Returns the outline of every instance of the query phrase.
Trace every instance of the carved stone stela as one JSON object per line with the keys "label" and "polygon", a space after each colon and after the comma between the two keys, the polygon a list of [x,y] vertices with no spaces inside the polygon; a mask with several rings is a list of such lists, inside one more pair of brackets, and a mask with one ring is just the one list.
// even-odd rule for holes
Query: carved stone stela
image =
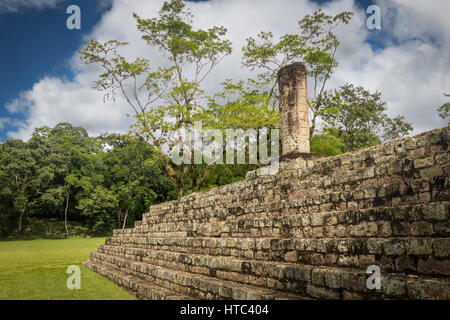
{"label": "carved stone stela", "polygon": [[279,71],[278,78],[280,97],[281,128],[282,144],[282,154],[285,155],[291,153],[310,153],[309,134],[308,109],[307,92],[307,78],[306,69],[304,65],[300,63],[294,63],[283,68]]}

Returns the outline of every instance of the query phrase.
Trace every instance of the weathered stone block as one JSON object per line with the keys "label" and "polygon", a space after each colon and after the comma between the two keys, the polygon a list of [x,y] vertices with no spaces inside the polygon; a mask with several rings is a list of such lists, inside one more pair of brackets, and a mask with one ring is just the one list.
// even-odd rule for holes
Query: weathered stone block
{"label": "weathered stone block", "polygon": [[363,222],[357,225],[351,226],[350,231],[350,235],[356,237],[372,237],[377,235],[378,231],[378,227],[376,223],[374,222]]}
{"label": "weathered stone block", "polygon": [[441,166],[433,166],[428,168],[427,168],[420,171],[420,175],[422,178],[426,178],[431,179],[435,177],[443,175],[443,170]]}
{"label": "weathered stone block", "polygon": [[445,204],[441,204],[437,203],[439,204],[434,204],[425,206],[423,209],[423,215],[424,219],[431,220],[446,220],[448,216],[447,217],[448,208]]}
{"label": "weathered stone block", "polygon": [[433,247],[435,256],[440,257],[450,258],[450,239],[446,238],[448,239],[434,239],[433,242]]}
{"label": "weathered stone block", "polygon": [[391,298],[400,298],[406,295],[406,285],[407,284],[402,281],[390,278],[387,278],[382,276],[381,281],[381,289],[384,294]]}
{"label": "weathered stone block", "polygon": [[316,269],[312,269],[311,279],[312,283],[313,284],[319,286],[325,286],[325,275],[327,271],[326,269],[314,268]]}
{"label": "weathered stone block", "polygon": [[422,280],[416,277],[411,277],[407,282],[407,293],[409,298],[418,300],[431,299],[439,299],[450,300],[450,284],[448,283],[439,282],[435,280]]}
{"label": "weathered stone block", "polygon": [[388,255],[393,256],[397,256],[401,255],[405,252],[404,243],[403,241],[399,240],[392,240],[384,242],[384,252]]}
{"label": "weathered stone block", "polygon": [[419,259],[417,269],[419,273],[429,274],[446,275],[450,275],[450,260],[446,259],[447,260],[437,260],[430,258],[426,259],[428,260]]}
{"label": "weathered stone block", "polygon": [[375,239],[368,239],[367,242],[367,248],[369,253],[376,254],[382,254],[383,250],[383,246],[384,242],[383,240]]}
{"label": "weathered stone block", "polygon": [[297,260],[297,252],[295,251],[291,251],[286,253],[285,252],[284,259],[285,261],[290,262],[296,262]]}
{"label": "weathered stone block", "polygon": [[368,289],[367,290],[366,279],[366,275],[358,274],[353,274],[349,272],[342,272],[340,275],[340,286],[345,289],[352,291],[366,292]]}
{"label": "weathered stone block", "polygon": [[425,239],[412,239],[407,243],[406,247],[406,251],[408,255],[430,255],[432,252],[431,242],[429,240]]}
{"label": "weathered stone block", "polygon": [[339,292],[329,289],[312,285],[307,285],[307,289],[306,290],[308,294],[316,298],[321,299],[329,299],[336,300],[340,298],[340,296]]}
{"label": "weathered stone block", "polygon": [[425,158],[421,159],[419,159],[415,160],[414,163],[415,168],[422,168],[426,167],[431,166],[434,164],[434,158],[433,156]]}
{"label": "weathered stone block", "polygon": [[327,287],[336,289],[340,288],[340,271],[336,270],[328,270],[330,271],[326,272],[324,276],[325,280],[325,284]]}
{"label": "weathered stone block", "polygon": [[425,222],[415,222],[410,224],[409,225],[409,234],[415,236],[426,236],[434,234],[433,226],[431,223]]}

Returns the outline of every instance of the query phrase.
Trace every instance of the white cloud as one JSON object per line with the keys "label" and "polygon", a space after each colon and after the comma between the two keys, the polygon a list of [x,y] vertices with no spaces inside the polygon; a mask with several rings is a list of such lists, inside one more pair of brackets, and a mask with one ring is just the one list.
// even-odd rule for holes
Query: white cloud
{"label": "white cloud", "polygon": [[5,124],[9,123],[10,119],[9,121],[9,118],[0,118],[0,130],[3,130],[5,125]]}
{"label": "white cloud", "polygon": [[[13,126],[17,127],[21,125],[21,121],[17,119],[15,119],[8,117],[4,117],[0,118],[0,130],[4,130],[6,126]],[[0,143],[2,143],[2,140],[8,137],[1,137],[0,135]]]}
{"label": "white cloud", "polygon": [[[413,123],[416,133],[446,125],[437,115],[436,107],[445,101],[442,93],[450,91],[449,74],[450,25],[437,2],[427,2],[398,0],[394,2],[382,0],[377,1],[383,11],[396,10],[395,20],[387,24],[393,37],[400,40],[396,46],[389,38],[389,46],[382,50],[373,50],[366,40],[376,34],[365,28],[365,11],[356,8],[353,0],[339,0],[327,3],[322,9],[330,14],[350,9],[356,13],[350,24],[337,30],[341,45],[338,52],[340,64],[328,87],[336,87],[347,82],[380,91],[389,108],[389,114],[406,116],[408,121]],[[47,125],[52,126],[61,121],[67,121],[86,127],[92,135],[107,131],[126,131],[132,121],[123,115],[131,111],[123,101],[103,103],[102,94],[90,89],[98,74],[98,69],[80,64],[75,54],[70,63],[77,75],[73,81],[45,77],[7,106],[10,112],[25,112],[28,120],[8,135],[15,138],[27,138],[35,126]],[[299,18],[318,9],[317,5],[306,0],[213,0],[209,2],[187,3],[195,15],[195,26],[205,28],[215,25],[223,25],[229,29],[228,37],[233,41],[233,54],[225,59],[207,79],[204,88],[210,92],[217,90],[221,81],[227,78],[242,79],[250,75],[247,69],[241,67],[241,49],[247,37],[256,35],[262,30],[271,31],[276,35],[295,32]],[[122,53],[131,59],[139,56],[148,57],[154,66],[165,62],[164,58],[151,49],[141,40],[131,13],[135,12],[144,18],[156,17],[163,0],[115,0],[111,10],[105,13],[96,27],[85,39],[94,38],[100,41],[115,39],[131,43]]]}
{"label": "white cloud", "polygon": [[62,121],[69,121],[75,125],[80,125],[84,127],[92,134],[97,135],[106,131],[124,131],[123,129],[130,125],[131,119],[125,117],[124,115],[129,112],[128,108],[119,99],[117,103],[108,102],[103,104],[101,94],[94,91],[88,86],[82,85],[76,81],[74,82],[68,82],[55,78],[44,78],[31,89],[22,95],[19,100],[13,101],[9,106],[16,111],[25,111],[27,118],[26,122],[22,122],[17,131],[7,133],[12,138],[24,138],[29,137],[33,129],[44,125],[53,126]]}
{"label": "white cloud", "polygon": [[[386,43],[390,44],[383,50],[374,51],[368,47],[364,47],[359,40],[354,41],[353,51],[358,53],[348,56],[343,55],[342,47],[340,51],[341,63],[330,86],[345,82],[360,84],[370,89],[380,91],[389,108],[388,113],[392,115],[404,115],[408,121],[414,125],[414,134],[446,125],[445,121],[437,116],[436,108],[445,102],[444,92],[450,92],[450,20],[446,19],[442,12],[449,12],[450,2],[434,1],[425,2],[399,0],[395,1],[385,0],[378,0],[378,4],[382,11],[383,16],[392,14],[395,19],[388,21],[381,21],[387,38]],[[375,34],[366,30],[368,39]],[[359,33],[355,30],[349,34],[354,37]],[[349,42],[345,41],[341,44],[345,47]]]}
{"label": "white cloud", "polygon": [[22,8],[35,9],[50,8],[54,7],[59,3],[64,0],[1,0],[0,5],[0,13],[12,12],[16,12]]}

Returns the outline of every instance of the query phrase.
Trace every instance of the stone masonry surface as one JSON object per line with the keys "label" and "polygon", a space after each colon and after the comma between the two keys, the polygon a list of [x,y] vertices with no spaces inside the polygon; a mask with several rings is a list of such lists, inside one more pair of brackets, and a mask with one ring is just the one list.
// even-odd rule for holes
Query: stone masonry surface
{"label": "stone masonry surface", "polygon": [[[450,226],[449,222],[450,184],[449,126],[355,152],[322,159],[304,160],[304,166],[284,169],[274,175],[262,176],[250,171],[245,180],[208,191],[192,194],[170,202],[154,205],[132,229],[118,230],[84,263],[87,267],[107,277],[142,299],[450,299]],[[381,268],[381,289],[368,289],[366,268],[375,264]]]}

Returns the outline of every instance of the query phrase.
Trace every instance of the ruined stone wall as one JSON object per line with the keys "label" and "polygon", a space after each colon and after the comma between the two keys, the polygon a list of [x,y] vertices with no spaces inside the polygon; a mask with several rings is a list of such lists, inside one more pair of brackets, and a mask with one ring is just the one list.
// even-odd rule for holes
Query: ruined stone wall
{"label": "ruined stone wall", "polygon": [[[450,233],[449,214],[450,192],[450,158],[448,148],[450,129],[447,127],[352,153],[307,162],[307,168],[281,171],[273,176],[258,176],[256,172],[250,172],[245,180],[208,191],[192,194],[177,200],[152,206],[135,228],[115,231],[113,236],[91,256],[92,269],[120,282],[114,272],[107,271],[115,266],[120,270],[190,297],[215,299],[230,298],[276,298],[274,294],[263,290],[276,290],[277,294],[288,293],[307,298],[358,299],[369,298],[419,299],[450,298]],[[382,275],[382,286],[380,290],[369,290],[366,285],[366,268],[370,265],[379,265]],[[248,285],[235,291],[233,284]]]}
{"label": "ruined stone wall", "polygon": [[[369,212],[371,208],[426,204],[431,202],[450,200],[448,186],[449,163],[448,142],[449,126],[410,138],[400,140],[352,153],[316,160],[305,169],[282,171],[275,175],[259,176],[254,171],[247,174],[246,180],[203,192],[191,194],[180,199],[152,206],[149,213],[145,214],[137,229],[147,232],[152,231],[151,225],[155,223],[168,223],[163,232],[178,232],[185,236],[199,236],[203,235],[226,236],[236,232],[240,236],[247,236],[251,233],[233,229],[217,231],[212,227],[231,219],[240,218],[272,218],[284,216],[300,217],[305,215],[317,220],[324,220],[318,217],[330,216],[323,212],[365,210]],[[419,228],[403,228],[399,235],[429,235],[441,233],[443,228],[430,222],[421,223]],[[317,229],[313,223],[310,229],[303,230],[303,236],[312,237],[332,236],[339,231],[334,228]],[[387,232],[379,235],[388,236],[400,226],[386,227],[379,230]],[[278,230],[274,229],[272,235],[282,234]],[[206,231],[203,227],[205,223],[209,223]],[[367,230],[371,236],[378,234]],[[173,228],[169,228],[172,223],[176,223]],[[420,218],[413,220],[420,223]]]}

